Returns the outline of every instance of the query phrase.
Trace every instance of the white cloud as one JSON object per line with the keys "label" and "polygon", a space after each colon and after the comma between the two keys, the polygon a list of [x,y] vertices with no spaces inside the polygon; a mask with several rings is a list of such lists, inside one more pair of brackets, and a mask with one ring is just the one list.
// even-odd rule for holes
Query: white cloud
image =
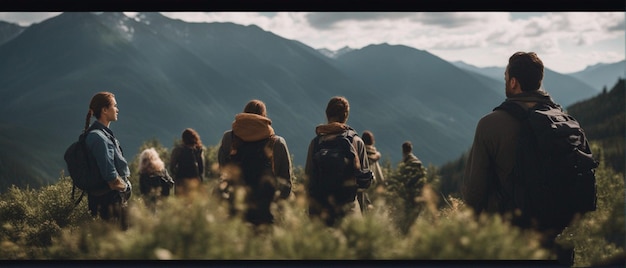
{"label": "white cloud", "polygon": [[21,26],[28,26],[33,23],[37,23],[41,21],[49,18],[61,14],[60,12],[0,12],[0,20],[4,21],[9,22],[15,23]]}
{"label": "white cloud", "polygon": [[[542,57],[550,57],[560,60],[554,60],[549,68],[564,72],[571,71],[575,68],[581,69],[599,62],[614,62],[624,59],[624,25],[625,12],[552,12],[548,13],[536,12],[520,13],[498,12],[273,12],[269,13],[251,12],[163,12],[166,16],[190,22],[230,22],[243,25],[253,24],[287,39],[297,40],[314,48],[325,48],[336,50],[346,46],[357,49],[372,44],[388,43],[405,45],[428,51],[447,60],[461,60],[477,66],[505,65],[509,56],[516,51],[535,51]],[[0,13],[0,20],[24,23],[40,21],[52,13],[9,13]],[[580,57],[576,62],[567,61],[572,57]]]}

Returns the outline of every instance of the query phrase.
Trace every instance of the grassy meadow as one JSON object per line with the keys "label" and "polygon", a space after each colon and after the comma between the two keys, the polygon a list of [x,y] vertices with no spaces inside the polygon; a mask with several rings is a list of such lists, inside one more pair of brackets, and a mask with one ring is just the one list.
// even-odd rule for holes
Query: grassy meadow
{"label": "grassy meadow", "polygon": [[[354,216],[346,218],[332,229],[315,220],[309,219],[303,185],[304,179],[301,167],[295,168],[293,194],[289,199],[278,202],[272,209],[276,219],[272,226],[254,228],[237,217],[229,217],[227,209],[212,193],[217,184],[214,153],[216,148],[211,147],[206,150],[208,164],[214,168],[207,171],[207,179],[188,197],[171,196],[159,202],[155,211],[148,209],[138,190],[138,175],[133,176],[133,195],[129,203],[131,228],[123,232],[115,225],[91,217],[88,212],[86,198],[75,207],[71,197],[71,179],[62,173],[57,183],[37,189],[12,187],[0,196],[0,260],[109,260],[130,259],[153,260],[312,260],[495,260],[549,260],[555,257],[540,247],[538,234],[513,227],[497,215],[476,215],[459,199],[452,196],[444,197],[438,189],[439,182],[446,179],[438,176],[436,167],[428,166],[426,176],[418,183],[423,187],[411,189],[402,186],[406,178],[402,165],[384,167],[388,186],[373,185],[368,191],[374,202],[374,209],[361,217]],[[559,237],[558,242],[575,245],[575,266],[587,266],[624,261],[624,225],[624,176],[603,164],[601,149],[596,147],[593,152],[600,157],[601,165],[597,171],[598,209],[574,221]],[[168,150],[150,140],[143,147],[157,147],[163,158],[167,159]],[[136,174],[136,162],[132,162],[131,171]]]}

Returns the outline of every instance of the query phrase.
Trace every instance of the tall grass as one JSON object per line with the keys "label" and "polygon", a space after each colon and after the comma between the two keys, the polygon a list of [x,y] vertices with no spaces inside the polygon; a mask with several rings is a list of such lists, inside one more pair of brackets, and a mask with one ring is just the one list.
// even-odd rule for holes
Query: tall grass
{"label": "tall grass", "polygon": [[[115,225],[91,218],[86,207],[86,199],[75,208],[70,196],[71,180],[63,175],[58,183],[37,190],[12,188],[0,197],[0,259],[147,259],[164,260],[195,259],[269,259],[273,260],[336,259],[360,260],[369,259],[468,260],[532,260],[553,259],[550,253],[540,247],[538,235],[530,231],[523,231],[509,224],[497,215],[475,215],[461,200],[450,197],[443,198],[437,189],[437,177],[430,166],[427,178],[418,195],[410,200],[394,197],[391,188],[380,187],[376,193],[374,208],[362,217],[353,216],[343,219],[334,229],[308,217],[301,177],[295,180],[293,196],[274,205],[272,209],[276,219],[273,225],[256,228],[235,217],[229,217],[225,205],[211,194],[216,182],[214,178],[206,180],[196,194],[186,197],[170,196],[157,203],[156,212],[148,209],[140,195],[133,195],[130,202],[131,226],[123,232]],[[587,214],[570,225],[559,238],[559,243],[573,243],[576,253],[575,266],[586,266],[604,262],[624,255],[624,176],[601,164],[597,172],[598,196],[598,210]],[[410,212],[417,216],[410,219],[396,208],[401,205]],[[389,179],[396,170],[387,170]]]}

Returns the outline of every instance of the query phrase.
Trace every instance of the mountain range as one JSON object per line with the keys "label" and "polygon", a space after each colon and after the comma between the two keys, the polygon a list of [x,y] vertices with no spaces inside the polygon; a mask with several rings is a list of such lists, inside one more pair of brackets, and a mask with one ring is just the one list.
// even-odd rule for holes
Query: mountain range
{"label": "mountain range", "polygon": [[[230,23],[190,23],[165,17],[158,13],[140,13],[132,19],[119,12],[91,13],[70,11],[27,27],[0,25],[0,107],[0,186],[29,184],[35,186],[54,182],[65,167],[62,156],[67,146],[76,139],[84,127],[90,99],[97,91],[110,91],[115,94],[120,111],[118,120],[110,126],[121,143],[127,157],[132,159],[143,142],[155,138],[168,148],[179,138],[184,128],[190,127],[198,130],[205,145],[217,145],[224,131],[229,130],[234,117],[251,98],[265,101],[275,132],[285,138],[296,166],[304,165],[308,145],[315,134],[314,127],[325,122],[324,108],[331,97],[341,95],[351,102],[348,124],[360,132],[368,129],[374,133],[378,150],[394,164],[401,159],[401,143],[409,139],[414,145],[414,152],[427,164],[439,165],[456,158],[470,147],[476,122],[503,100],[504,81],[450,63],[426,51],[401,45],[375,44],[359,49],[344,48],[340,53],[323,53],[300,42],[284,38],[253,25],[246,26]],[[600,91],[574,77],[546,70],[545,86],[561,104],[568,105],[596,94]]]}
{"label": "mountain range", "polygon": [[[583,70],[576,72],[563,74],[574,78],[590,86],[599,92],[603,90],[608,90],[621,79],[626,78],[626,60],[613,63],[599,63],[593,66],[589,66]],[[564,75],[546,69],[545,75],[544,88],[556,96],[560,100],[569,105],[572,99],[568,98],[569,91],[559,92],[558,89],[561,88],[568,89],[573,82],[565,83],[563,79],[550,79],[554,76]],[[504,75],[505,67],[477,67],[461,61],[452,62],[457,67],[497,80],[502,80]],[[580,94],[576,93],[573,100],[578,100],[584,93]],[[553,92],[553,89],[558,90]]]}

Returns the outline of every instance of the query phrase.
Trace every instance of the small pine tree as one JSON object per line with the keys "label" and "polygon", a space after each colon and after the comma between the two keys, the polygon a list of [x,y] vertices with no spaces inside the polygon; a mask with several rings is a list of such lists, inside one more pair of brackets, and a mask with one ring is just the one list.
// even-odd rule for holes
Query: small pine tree
{"label": "small pine tree", "polygon": [[397,227],[404,233],[408,232],[410,226],[419,215],[423,208],[423,204],[418,199],[421,195],[422,189],[428,182],[427,170],[421,164],[419,165],[400,163],[396,171],[391,174],[386,189],[387,204],[390,204],[390,214],[395,220]]}

